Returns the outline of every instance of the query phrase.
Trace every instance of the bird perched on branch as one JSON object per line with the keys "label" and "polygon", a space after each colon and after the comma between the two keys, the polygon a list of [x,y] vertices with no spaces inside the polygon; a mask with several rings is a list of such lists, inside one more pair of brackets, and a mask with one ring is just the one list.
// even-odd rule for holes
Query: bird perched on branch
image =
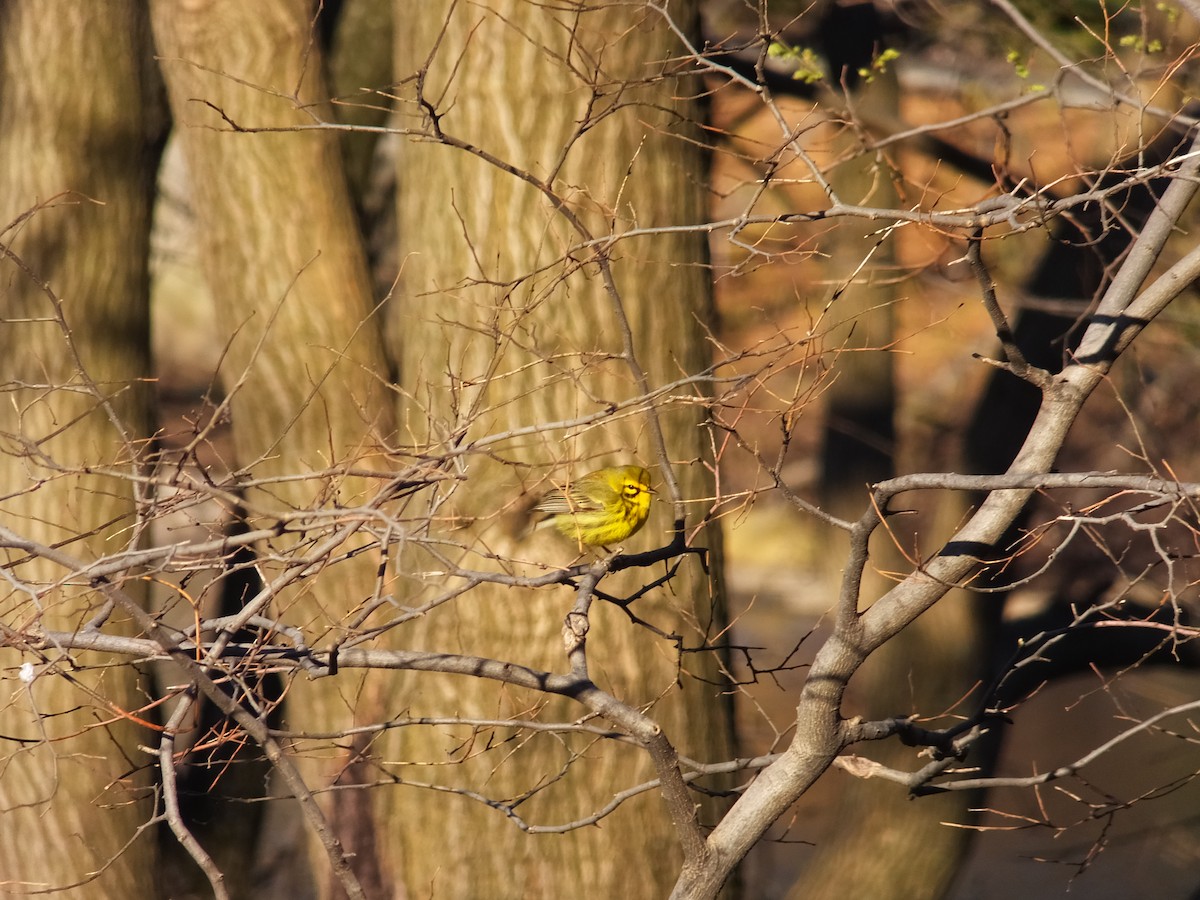
{"label": "bird perched on branch", "polygon": [[648,516],[653,492],[648,471],[644,467],[629,465],[603,468],[587,473],[563,489],[552,490],[535,506],[535,510],[548,516],[543,524],[551,524],[565,536],[587,546],[607,546],[621,542],[637,532],[644,524]]}

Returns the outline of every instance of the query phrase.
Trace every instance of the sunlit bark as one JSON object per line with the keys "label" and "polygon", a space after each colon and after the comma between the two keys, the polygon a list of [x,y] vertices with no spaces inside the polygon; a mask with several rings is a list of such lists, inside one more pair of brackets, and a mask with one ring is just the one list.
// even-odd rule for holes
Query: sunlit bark
{"label": "sunlit bark", "polygon": [[[0,263],[0,331],[5,352],[0,360],[0,516],[14,529],[86,560],[134,546],[144,537],[130,475],[136,474],[150,432],[146,380],[149,375],[147,260],[151,197],[163,121],[160,89],[154,81],[147,23],[138,2],[0,4]],[[27,662],[32,683],[7,680],[0,715],[0,804],[6,838],[0,842],[0,880],[10,892],[62,889],[56,896],[80,898],[154,897],[156,849],[151,761],[139,745],[156,742],[154,732],[137,721],[155,720],[137,668],[112,666],[106,654],[49,651],[5,657],[8,675]],[[9,552],[0,562],[7,570],[0,601],[0,619],[8,627],[80,628],[101,611],[102,598],[58,567]],[[82,474],[83,467],[116,475]]]}

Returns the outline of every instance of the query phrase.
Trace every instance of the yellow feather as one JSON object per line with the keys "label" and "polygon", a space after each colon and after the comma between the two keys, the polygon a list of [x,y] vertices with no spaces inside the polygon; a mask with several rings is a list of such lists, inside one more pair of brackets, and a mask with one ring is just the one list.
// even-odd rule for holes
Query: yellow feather
{"label": "yellow feather", "polygon": [[583,545],[604,546],[619,543],[637,532],[644,524],[648,516],[653,492],[648,472],[643,466],[605,467],[588,473],[564,489],[552,491],[539,502],[535,509],[548,515],[548,519],[561,533]]}

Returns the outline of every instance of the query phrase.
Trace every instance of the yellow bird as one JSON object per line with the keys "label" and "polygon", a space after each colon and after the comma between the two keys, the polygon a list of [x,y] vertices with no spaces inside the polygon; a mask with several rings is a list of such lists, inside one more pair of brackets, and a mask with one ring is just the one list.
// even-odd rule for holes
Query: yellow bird
{"label": "yellow bird", "polygon": [[587,546],[605,546],[619,543],[637,532],[644,524],[648,516],[653,492],[648,471],[644,467],[630,465],[602,468],[588,473],[572,483],[564,490],[555,490],[547,494],[534,509],[548,516],[547,523],[551,523],[565,536]]}

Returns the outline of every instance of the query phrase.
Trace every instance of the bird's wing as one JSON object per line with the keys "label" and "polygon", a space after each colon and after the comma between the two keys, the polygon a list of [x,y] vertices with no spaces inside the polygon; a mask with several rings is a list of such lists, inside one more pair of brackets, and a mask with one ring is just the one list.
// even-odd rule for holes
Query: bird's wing
{"label": "bird's wing", "polygon": [[569,491],[571,505],[576,510],[602,510],[606,508],[606,502],[611,500],[613,496],[613,489],[605,483],[589,480],[582,480],[570,486]]}
{"label": "bird's wing", "polygon": [[534,509],[539,512],[554,515],[571,512],[572,508],[568,502],[566,496],[560,491],[556,490],[545,495],[537,504]]}
{"label": "bird's wing", "polygon": [[604,488],[586,483],[575,483],[570,486],[566,492],[555,490],[547,494],[535,507],[537,511],[552,515],[564,514],[585,511],[600,510],[604,508],[602,496],[595,496]]}

